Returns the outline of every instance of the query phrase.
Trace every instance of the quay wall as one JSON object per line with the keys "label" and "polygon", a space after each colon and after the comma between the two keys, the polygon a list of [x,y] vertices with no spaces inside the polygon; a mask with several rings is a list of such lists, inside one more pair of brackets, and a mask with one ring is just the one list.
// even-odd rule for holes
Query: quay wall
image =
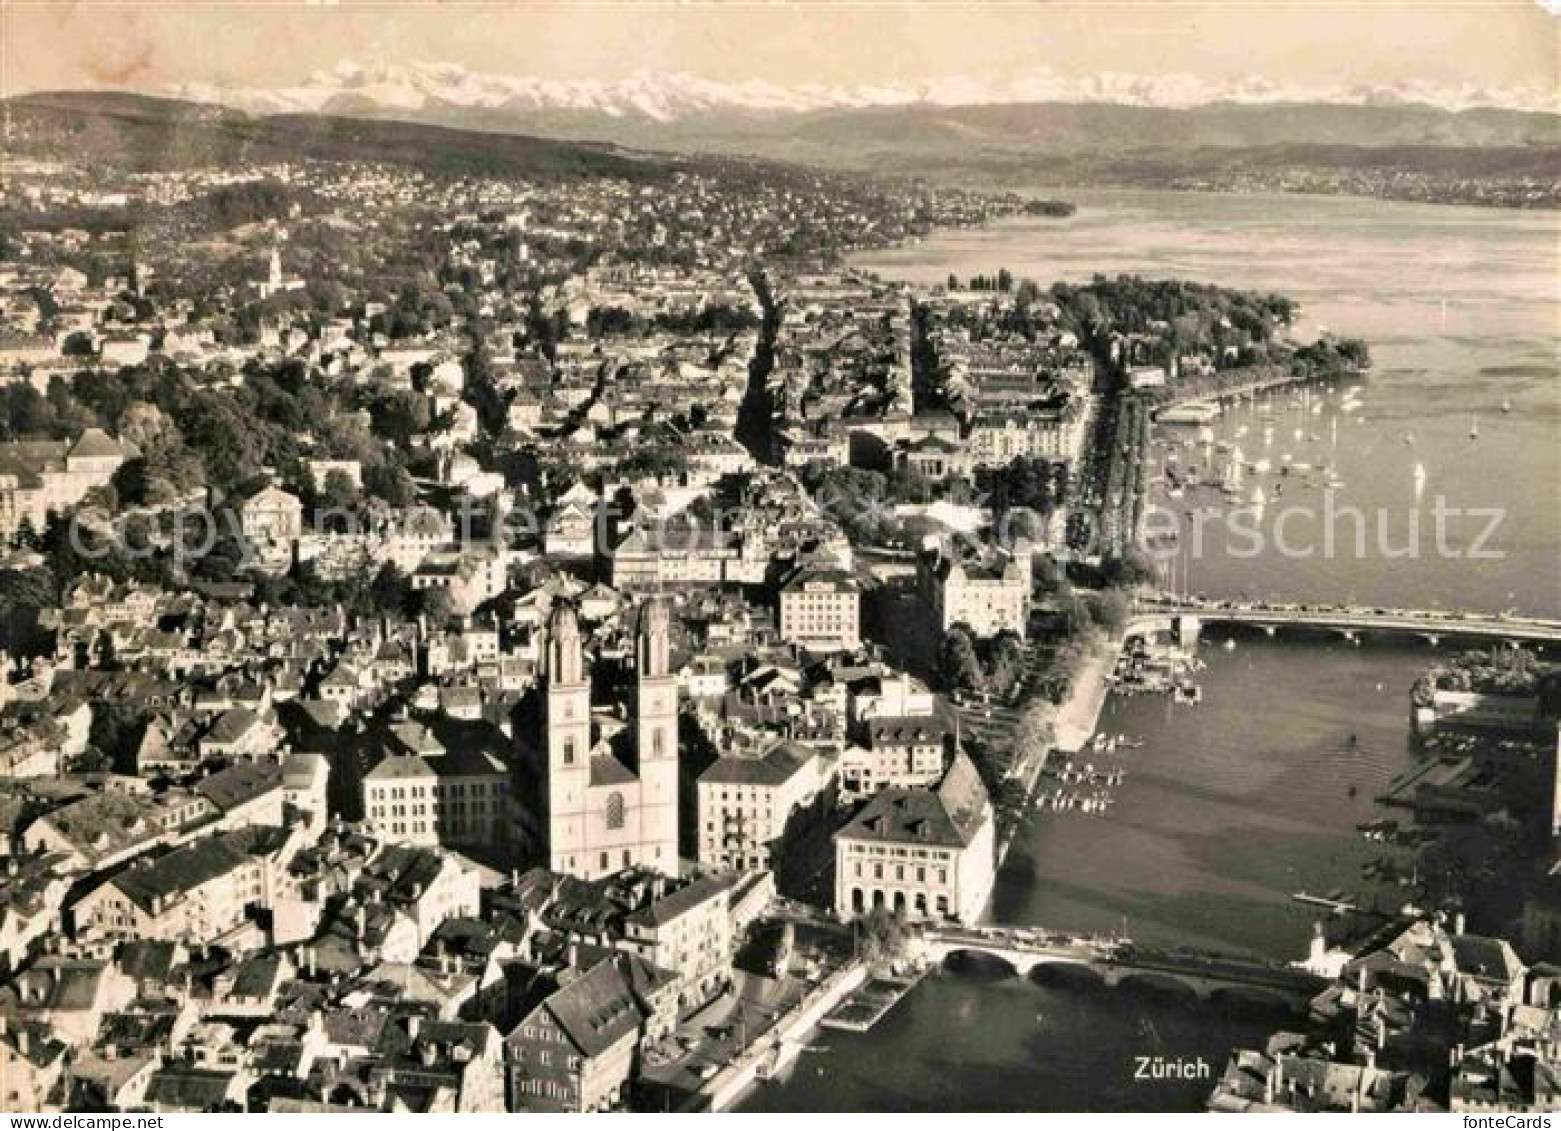
{"label": "quay wall", "polygon": [[[1068,696],[1059,707],[1053,721],[1053,738],[1050,748],[1072,754],[1081,751],[1097,727],[1099,717],[1110,691],[1107,678],[1121,653],[1124,638],[1110,638],[1084,662],[1071,685]],[[1031,805],[1047,759],[1045,752],[1040,752],[1027,769],[1023,783],[1026,804]],[[1003,867],[1012,844],[1023,827],[1021,822],[1008,831],[997,844],[994,874]],[[983,920],[991,914],[989,902],[982,915]]]}
{"label": "quay wall", "polygon": [[726,1111],[733,1107],[759,1079],[761,1069],[767,1067],[771,1073],[779,1072],[793,1063],[802,1050],[805,1040],[825,1016],[866,981],[869,967],[858,961],[837,972],[815,989],[772,1029],[742,1053],[739,1059],[716,1075],[701,1088],[688,1108],[701,1107],[714,1112]]}
{"label": "quay wall", "polygon": [[1264,365],[1219,371],[1211,376],[1179,380],[1162,388],[1154,398],[1155,408],[1165,408],[1200,400],[1221,400],[1267,390],[1301,384],[1325,383],[1345,378],[1359,378],[1360,374],[1345,372],[1337,374],[1317,374],[1293,365]]}

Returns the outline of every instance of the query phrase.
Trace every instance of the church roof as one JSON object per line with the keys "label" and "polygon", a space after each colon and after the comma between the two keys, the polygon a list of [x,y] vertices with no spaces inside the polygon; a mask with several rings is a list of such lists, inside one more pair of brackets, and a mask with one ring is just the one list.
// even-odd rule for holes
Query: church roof
{"label": "church roof", "polygon": [[604,751],[597,753],[590,761],[590,787],[634,784],[638,780],[634,773],[627,768],[619,759],[610,753]]}

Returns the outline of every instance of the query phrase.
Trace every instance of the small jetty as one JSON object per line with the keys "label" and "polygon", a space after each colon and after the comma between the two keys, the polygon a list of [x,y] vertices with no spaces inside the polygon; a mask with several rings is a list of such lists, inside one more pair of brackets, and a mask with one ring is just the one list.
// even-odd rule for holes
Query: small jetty
{"label": "small jetty", "polygon": [[1187,425],[1200,427],[1209,425],[1221,415],[1221,409],[1218,403],[1211,401],[1193,401],[1162,409],[1156,416],[1157,422],[1168,425]]}
{"label": "small jetty", "polygon": [[1204,663],[1191,653],[1174,644],[1135,638],[1130,640],[1119,656],[1111,677],[1113,690],[1120,695],[1147,694],[1171,694],[1177,702],[1195,703],[1201,701],[1201,692],[1192,677],[1205,667]]}
{"label": "small jetty", "polygon": [[1344,892],[1333,892],[1326,895],[1317,895],[1303,891],[1292,894],[1291,898],[1297,902],[1311,906],[1323,907],[1337,913],[1357,912],[1360,908],[1348,899]]}
{"label": "small jetty", "polygon": [[822,1028],[861,1033],[867,1032],[874,1026],[925,977],[926,971],[922,970],[905,977],[894,975],[875,975],[818,1022]]}

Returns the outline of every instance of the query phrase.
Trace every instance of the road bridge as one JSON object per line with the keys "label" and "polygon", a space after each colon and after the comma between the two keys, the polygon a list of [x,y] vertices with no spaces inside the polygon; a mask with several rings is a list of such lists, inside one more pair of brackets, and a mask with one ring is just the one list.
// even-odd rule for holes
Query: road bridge
{"label": "road bridge", "polygon": [[1219,624],[1258,628],[1275,635],[1284,626],[1331,631],[1353,641],[1365,634],[1419,635],[1434,645],[1445,639],[1484,640],[1516,644],[1561,645],[1561,621],[1535,617],[1460,611],[1393,609],[1379,607],[1282,605],[1245,602],[1191,602],[1151,598],[1139,600],[1128,631],[1179,630],[1185,639],[1206,625]]}
{"label": "road bridge", "polygon": [[1287,964],[1193,950],[1144,948],[1122,939],[1099,936],[1080,936],[1033,927],[938,927],[926,929],[916,942],[919,954],[925,961],[941,963],[955,956],[970,956],[1001,961],[1024,977],[1051,966],[1087,970],[1108,986],[1141,985],[1175,986],[1206,1000],[1222,992],[1273,999],[1292,1007],[1302,1007],[1328,985],[1325,979]]}

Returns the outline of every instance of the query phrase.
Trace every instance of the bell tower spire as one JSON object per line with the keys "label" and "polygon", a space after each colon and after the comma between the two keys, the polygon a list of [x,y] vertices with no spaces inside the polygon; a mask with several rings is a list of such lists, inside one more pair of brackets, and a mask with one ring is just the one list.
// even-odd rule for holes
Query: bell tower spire
{"label": "bell tower spire", "polygon": [[676,875],[678,868],[678,687],[670,662],[670,614],[665,602],[653,597],[641,609],[637,624],[635,725],[636,753],[642,794],[643,862],[663,872]]}
{"label": "bell tower spire", "polygon": [[636,647],[637,668],[641,679],[660,679],[669,676],[670,658],[670,631],[669,618],[665,604],[661,600],[651,599],[643,608],[639,617]]}
{"label": "bell tower spire", "polygon": [[584,669],[583,647],[576,611],[561,601],[553,611],[547,628],[545,681],[546,685],[547,808],[550,867],[555,872],[578,874],[585,865],[587,827],[586,816],[591,737],[590,684]]}

